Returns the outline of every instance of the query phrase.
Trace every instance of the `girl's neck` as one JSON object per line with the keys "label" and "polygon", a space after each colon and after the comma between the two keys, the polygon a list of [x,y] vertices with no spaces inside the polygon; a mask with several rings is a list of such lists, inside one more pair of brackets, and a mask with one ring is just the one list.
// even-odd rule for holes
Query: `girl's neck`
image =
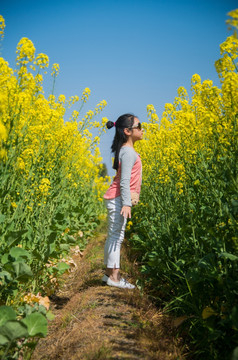
{"label": "girl's neck", "polygon": [[133,148],[134,148],[134,144],[131,138],[129,138],[126,143],[123,144],[123,146],[129,146]]}

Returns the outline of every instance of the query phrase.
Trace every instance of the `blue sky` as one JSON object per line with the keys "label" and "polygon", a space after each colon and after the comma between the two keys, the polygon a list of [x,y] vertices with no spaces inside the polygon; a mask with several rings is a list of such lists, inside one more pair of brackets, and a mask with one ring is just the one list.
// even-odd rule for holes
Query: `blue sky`
{"label": "blue sky", "polygon": [[[55,90],[56,95],[64,94],[68,97],[72,95],[80,95],[85,87],[89,87],[92,92],[84,111],[95,107],[98,102],[104,99],[109,103],[101,115],[115,121],[119,115],[128,112],[136,114],[142,121],[146,121],[146,104],[154,104],[160,117],[165,103],[173,102],[178,86],[185,86],[189,91],[191,75],[198,73],[203,80],[211,78],[217,86],[219,82],[213,63],[219,58],[219,44],[223,42],[229,34],[226,24],[227,13],[237,7],[237,0],[201,0],[197,1],[153,0],[105,0],[31,1],[1,0],[1,12],[6,22],[5,36],[2,46],[2,55],[14,68],[16,45],[23,36],[32,40],[36,48],[36,53],[45,53],[49,56],[50,64],[59,63],[60,71]],[[112,128],[101,140],[101,152],[110,174],[115,174],[111,169],[111,160],[110,147],[115,132]],[[47,96],[51,89],[50,82],[46,80],[44,89]]]}

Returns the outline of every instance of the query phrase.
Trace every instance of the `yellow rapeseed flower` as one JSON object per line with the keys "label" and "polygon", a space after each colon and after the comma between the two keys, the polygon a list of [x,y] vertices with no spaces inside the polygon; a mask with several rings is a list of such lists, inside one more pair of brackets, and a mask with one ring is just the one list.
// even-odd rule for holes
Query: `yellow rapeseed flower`
{"label": "yellow rapeseed flower", "polygon": [[32,42],[32,41],[25,37],[23,37],[19,42],[17,46],[17,52],[16,50],[17,56],[16,61],[17,59],[17,65],[25,65],[33,61],[35,54],[35,48]]}
{"label": "yellow rapeseed flower", "polygon": [[0,35],[2,39],[4,36],[5,22],[5,20],[1,14],[0,17]]}
{"label": "yellow rapeseed flower", "polygon": [[59,68],[60,70],[59,64],[55,63],[52,65],[52,69],[51,76],[53,76],[57,77],[59,73]]}
{"label": "yellow rapeseed flower", "polygon": [[47,55],[42,53],[40,53],[40,55],[39,53],[35,59],[34,64],[38,66],[42,69],[43,69],[49,66],[49,59]]}
{"label": "yellow rapeseed flower", "polygon": [[86,87],[83,92],[81,99],[84,103],[85,102],[88,100],[90,93],[91,95],[91,90],[87,87]]}

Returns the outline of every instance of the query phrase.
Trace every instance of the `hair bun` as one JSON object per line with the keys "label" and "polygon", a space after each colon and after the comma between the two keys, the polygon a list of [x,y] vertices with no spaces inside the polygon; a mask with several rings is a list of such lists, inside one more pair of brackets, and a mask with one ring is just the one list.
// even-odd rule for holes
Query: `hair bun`
{"label": "hair bun", "polygon": [[106,124],[106,126],[108,129],[112,129],[110,128],[114,127],[114,123],[112,121],[108,121]]}

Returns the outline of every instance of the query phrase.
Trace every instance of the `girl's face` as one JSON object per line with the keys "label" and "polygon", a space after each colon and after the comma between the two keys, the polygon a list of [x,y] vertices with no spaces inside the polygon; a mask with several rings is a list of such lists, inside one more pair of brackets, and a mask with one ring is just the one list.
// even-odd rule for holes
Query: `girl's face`
{"label": "girl's face", "polygon": [[143,136],[143,129],[141,128],[141,124],[138,118],[135,117],[134,119],[134,123],[131,131],[131,135],[133,143],[138,140],[142,140]]}

